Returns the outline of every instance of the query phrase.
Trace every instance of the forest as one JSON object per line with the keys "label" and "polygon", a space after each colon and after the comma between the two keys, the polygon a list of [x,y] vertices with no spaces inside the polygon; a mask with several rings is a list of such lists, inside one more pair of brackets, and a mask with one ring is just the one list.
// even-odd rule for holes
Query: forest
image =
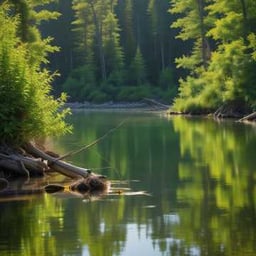
{"label": "forest", "polygon": [[[73,111],[66,107],[65,103],[139,102],[146,98],[170,106],[170,112],[176,114],[212,114],[218,117],[244,117],[251,113],[256,117],[256,0],[31,0],[0,0],[0,204],[0,231],[1,255],[122,255],[133,255],[123,253],[125,247],[137,251],[136,245],[141,245],[143,255],[167,255],[169,251],[174,255],[255,255],[256,219],[256,183],[254,150],[256,146],[255,125],[244,125],[228,120],[221,123],[220,119],[160,115],[147,111]],[[92,176],[101,179],[101,192],[109,192],[108,181],[117,186],[116,194],[92,197],[90,186],[96,186]],[[54,189],[60,189],[62,193],[79,192],[79,197],[57,197]],[[47,195],[47,186],[54,195]],[[93,183],[79,183],[87,179]],[[98,170],[103,175],[93,176]],[[83,191],[76,188],[82,184]],[[92,145],[96,147],[85,152]]]}
{"label": "forest", "polygon": [[173,104],[173,110],[178,112],[201,113],[216,112],[236,116],[240,116],[255,109],[255,75],[256,41],[255,37],[256,9],[256,3],[252,0],[183,0],[179,1],[159,0],[126,0],[120,1],[114,0],[102,1],[79,0],[69,1],[63,0],[50,4],[51,9],[62,14],[58,20],[45,23],[40,27],[43,34],[49,34],[55,38],[54,44],[60,46],[61,51],[50,56],[51,70],[59,70],[61,76],[56,82],[56,92],[63,91],[67,92],[71,101],[94,101],[98,102],[113,101],[133,101],[140,100],[145,97],[151,97]]}
{"label": "forest", "polygon": [[70,131],[64,120],[69,110],[59,111],[66,100],[72,102],[124,102],[139,101],[145,98],[152,98],[169,103],[172,111],[184,113],[216,113],[223,116],[239,116],[254,111],[256,94],[255,82],[256,54],[256,2],[252,0],[182,0],[178,1],[156,0],[103,0],[40,0],[13,0],[5,1],[1,0],[0,53],[0,86],[1,122],[5,128],[1,128],[1,137],[8,141],[27,140],[36,136]]}
{"label": "forest", "polygon": [[118,0],[76,1],[62,0],[51,4],[49,8],[62,14],[57,21],[44,22],[40,27],[43,35],[51,35],[54,39],[54,44],[59,46],[62,50],[50,56],[50,69],[59,71],[61,75],[56,81],[55,92],[66,91],[72,101],[91,101],[95,102],[118,101],[138,101],[145,97],[153,97],[165,100],[167,102],[176,95],[177,91],[178,72],[176,70],[174,61],[178,54],[178,45],[174,38],[177,32],[169,28],[175,17],[169,13],[170,5],[169,1],[142,0],[138,1],[132,0],[116,1]]}

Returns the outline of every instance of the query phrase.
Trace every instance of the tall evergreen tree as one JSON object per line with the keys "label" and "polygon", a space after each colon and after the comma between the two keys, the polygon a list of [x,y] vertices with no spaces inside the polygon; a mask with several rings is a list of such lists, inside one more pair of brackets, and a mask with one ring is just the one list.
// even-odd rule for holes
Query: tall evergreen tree
{"label": "tall evergreen tree", "polygon": [[85,46],[82,51],[87,51],[84,56],[87,61],[91,62],[91,58],[93,57],[96,64],[99,64],[100,68],[99,73],[102,81],[107,81],[109,75],[115,73],[117,69],[120,71],[123,67],[123,55],[122,50],[120,46],[119,31],[118,23],[116,17],[114,13],[114,9],[117,3],[117,2],[112,0],[106,1],[101,0],[93,1],[88,0],[86,1],[74,1],[74,7],[76,14],[78,18],[75,23],[83,36],[82,41],[84,45],[89,46],[87,50]]}
{"label": "tall evergreen tree", "polygon": [[109,12],[104,21],[103,26],[103,31],[105,31],[104,36],[104,45],[106,60],[106,69],[107,73],[108,81],[110,81],[116,85],[120,85],[123,84],[123,76],[124,72],[123,68],[124,64],[123,59],[123,51],[120,45],[120,37],[119,32],[118,21],[114,13],[113,12]]}
{"label": "tall evergreen tree", "polygon": [[183,17],[178,18],[170,27],[175,28],[181,29],[176,39],[180,39],[184,41],[192,40],[193,44],[193,48],[191,51],[190,55],[181,57],[176,59],[177,66],[194,71],[195,71],[197,67],[206,67],[209,57],[210,53],[209,44],[208,40],[206,36],[207,31],[206,24],[206,15],[204,10],[207,0],[196,0],[198,1],[190,0],[183,0],[179,1],[172,1],[172,6],[170,12],[174,14],[179,14]]}
{"label": "tall evergreen tree", "polygon": [[[180,43],[174,42],[174,32],[169,27],[174,15],[168,14],[169,0],[126,0],[122,1],[112,0],[103,1],[103,0],[92,1],[88,0],[72,0],[72,6],[74,11],[74,21],[72,22],[74,33],[70,36],[66,36],[67,42],[63,38],[62,31],[69,29],[67,23],[73,17],[64,18],[65,15],[73,16],[72,12],[69,12],[65,9],[70,8],[70,1],[63,0],[54,5],[59,7],[56,9],[62,13],[61,20],[66,24],[64,29],[55,29],[57,38],[56,42],[64,49],[64,53],[60,52],[52,57],[52,63],[56,63],[56,67],[63,72],[62,77],[65,77],[65,73],[69,73],[69,77],[66,81],[64,87],[72,96],[72,100],[78,99],[81,100],[85,99],[90,100],[88,96],[91,92],[93,86],[97,90],[102,90],[100,84],[111,85],[120,85],[124,86],[131,85],[133,73],[130,78],[129,69],[134,59],[138,46],[145,65],[144,71],[147,82],[151,86],[164,88],[165,90],[173,86],[173,78],[177,77],[175,70],[174,59],[178,54],[181,48],[176,46]],[[54,28],[59,27],[51,22],[49,27]],[[119,93],[117,89],[114,93]],[[167,75],[169,71],[171,75]],[[90,86],[91,90],[87,90]]]}
{"label": "tall evergreen tree", "polygon": [[60,13],[60,17],[56,20],[47,20],[42,22],[39,27],[42,35],[44,37],[50,36],[54,38],[53,40],[53,44],[59,47],[60,51],[50,54],[48,67],[52,70],[57,70],[61,74],[54,80],[54,94],[61,94],[61,84],[63,84],[69,74],[77,63],[74,62],[78,60],[75,56],[75,38],[74,34],[72,30],[73,28],[72,23],[74,19],[74,12],[72,8],[72,1],[68,0],[55,1],[56,0],[46,5],[48,10]]}
{"label": "tall evergreen tree", "polygon": [[130,73],[129,79],[130,77],[130,83],[133,85],[139,86],[144,84],[146,81],[146,76],[144,59],[140,50],[140,48],[138,45],[136,52],[136,53],[130,66]]}
{"label": "tall evergreen tree", "polygon": [[136,50],[137,45],[136,44],[136,36],[134,33],[134,18],[133,20],[134,5],[133,0],[125,0],[123,1],[119,1],[116,7],[116,11],[120,26],[121,30],[120,31],[120,43],[122,46],[124,51],[125,59],[126,64],[129,65],[134,54]]}

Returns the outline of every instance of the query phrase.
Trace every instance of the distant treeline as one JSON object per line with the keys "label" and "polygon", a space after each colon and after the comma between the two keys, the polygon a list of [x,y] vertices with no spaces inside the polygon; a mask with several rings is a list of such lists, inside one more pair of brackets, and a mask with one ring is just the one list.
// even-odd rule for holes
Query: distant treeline
{"label": "distant treeline", "polygon": [[174,16],[168,12],[170,8],[170,0],[125,0],[121,1],[113,0],[61,0],[50,4],[47,9],[58,11],[61,15],[58,20],[43,23],[41,30],[44,35],[51,35],[54,39],[54,43],[61,48],[60,52],[50,56],[50,70],[58,70],[61,75],[56,81],[55,92],[65,90],[73,101],[106,101],[110,100],[119,101],[129,101],[138,100],[144,97],[151,97],[163,99],[169,102],[176,95],[179,74],[175,67],[175,58],[182,53],[181,41],[175,40],[176,31],[169,27],[174,20]]}
{"label": "distant treeline", "polygon": [[121,0],[40,0],[15,0],[4,1],[0,2],[10,2],[14,7],[13,12],[19,16],[18,29],[18,35],[23,42],[29,42],[36,46],[32,49],[40,53],[40,38],[46,38],[50,35],[54,39],[46,41],[61,48],[59,52],[49,50],[50,45],[46,46],[47,53],[44,57],[44,62],[53,73],[56,69],[61,75],[54,82],[54,92],[57,96],[63,91],[68,93],[70,101],[92,101],[96,102],[113,101],[136,101],[146,97],[164,100],[168,102],[173,102],[173,110],[188,113],[206,113],[213,112],[229,114],[241,114],[255,110],[256,102],[256,0],[250,0]]}

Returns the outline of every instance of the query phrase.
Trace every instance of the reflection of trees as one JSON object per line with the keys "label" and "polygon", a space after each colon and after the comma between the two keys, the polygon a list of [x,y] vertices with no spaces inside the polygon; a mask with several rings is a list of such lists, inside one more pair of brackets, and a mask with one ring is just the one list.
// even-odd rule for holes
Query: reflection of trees
{"label": "reflection of trees", "polygon": [[[76,132],[73,138],[69,136],[54,146],[66,151],[74,149],[74,145],[66,141],[73,141],[80,145],[86,144],[101,136],[107,131],[118,124],[122,120],[128,118],[126,123],[94,148],[73,157],[71,161],[86,163],[86,167],[95,166],[100,167],[109,165],[114,168],[105,173],[109,178],[127,180],[136,179],[142,182],[132,184],[135,190],[145,190],[153,194],[153,197],[147,198],[135,198],[131,197],[127,198],[118,198],[118,200],[110,204],[105,202],[95,203],[82,211],[78,209],[76,214],[82,214],[81,218],[76,217],[79,233],[84,239],[83,243],[88,245],[91,255],[103,255],[104,250],[108,250],[112,249],[114,254],[118,254],[126,242],[127,230],[126,220],[134,222],[139,228],[146,224],[147,229],[152,230],[152,236],[162,251],[165,251],[165,239],[170,235],[169,233],[172,223],[166,222],[166,217],[162,217],[162,213],[169,213],[173,207],[170,203],[170,200],[175,201],[177,181],[177,160],[180,154],[176,148],[178,144],[178,138],[172,129],[171,123],[164,119],[160,120],[150,115],[133,115],[131,121],[129,119],[129,114],[117,114],[105,113],[91,114],[81,112],[73,116],[74,128]],[[92,216],[96,217],[100,212],[101,217],[94,219],[94,225],[90,226],[88,222]],[[102,234],[99,230],[99,225],[103,225],[107,233]],[[152,210],[143,207],[149,204],[157,206]],[[167,188],[170,192],[162,194],[162,188]],[[90,212],[90,207],[94,207]],[[87,240],[92,237],[92,241]],[[83,219],[85,223],[79,220]]]}
{"label": "reflection of trees", "polygon": [[[51,255],[81,255],[83,251],[88,251],[88,256],[121,255],[128,241],[129,225],[137,227],[137,232],[145,235],[148,240],[152,241],[152,246],[161,252],[173,255],[195,255],[200,252],[200,255],[244,255],[245,250],[253,253],[256,240],[255,233],[255,174],[253,173],[256,159],[253,154],[256,142],[254,129],[230,122],[218,123],[208,120],[175,117],[170,121],[146,115],[134,117],[106,139],[88,151],[73,156],[70,160],[85,167],[101,167],[110,166],[115,168],[102,172],[112,179],[137,179],[142,182],[128,184],[135,190],[147,190],[153,197],[108,197],[104,200],[87,203],[80,199],[60,200],[50,195],[41,196],[40,202],[28,201],[19,203],[15,217],[13,213],[14,206],[7,204],[1,208],[0,230],[6,230],[13,242],[9,243],[12,251],[18,250],[16,255],[24,248],[24,255]],[[115,126],[123,119],[128,118],[128,114],[113,115],[109,113],[98,114],[81,112],[72,117],[75,131],[74,135],[65,137],[52,142],[55,150],[61,153],[68,152],[93,141]],[[31,216],[31,222],[23,223],[27,216]],[[10,231],[9,223],[13,223]],[[0,232],[0,236],[4,236],[4,232]],[[156,206],[154,209],[146,206]],[[96,171],[102,173],[101,169]]]}
{"label": "reflection of trees", "polygon": [[185,240],[191,243],[195,242],[199,244],[204,255],[208,252],[216,252],[212,255],[242,255],[246,251],[250,252],[254,251],[255,241],[255,202],[252,198],[255,191],[252,182],[255,176],[254,171],[256,159],[249,156],[248,154],[256,142],[255,132],[253,128],[239,125],[232,122],[224,122],[219,124],[216,122],[208,120],[176,118],[174,121],[174,127],[182,139],[180,142],[181,153],[182,157],[179,166],[179,176],[181,184],[176,192],[179,200],[186,201],[189,205],[184,209],[178,210],[184,227],[179,230],[187,230],[186,234],[179,234],[180,238],[186,236]]}
{"label": "reflection of trees", "polygon": [[56,248],[56,239],[52,234],[52,230],[59,230],[62,224],[61,219],[62,208],[61,203],[51,201],[53,200],[46,195],[45,196],[39,197],[35,200],[26,201],[1,203],[0,208],[1,213],[0,224],[0,240],[2,241],[6,240],[8,247],[1,251],[1,256],[10,255],[22,255],[26,256],[39,255],[57,255]]}

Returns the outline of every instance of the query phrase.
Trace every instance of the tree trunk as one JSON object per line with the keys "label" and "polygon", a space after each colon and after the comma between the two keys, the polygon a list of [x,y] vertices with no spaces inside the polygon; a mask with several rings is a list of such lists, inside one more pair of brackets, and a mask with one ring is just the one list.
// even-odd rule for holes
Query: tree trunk
{"label": "tree trunk", "polygon": [[255,121],[256,119],[256,112],[254,112],[238,120],[238,122],[253,121]]}
{"label": "tree trunk", "polygon": [[90,4],[93,15],[93,18],[96,30],[96,37],[99,54],[101,70],[101,74],[103,81],[105,81],[107,77],[106,76],[106,69],[105,58],[103,48],[102,37],[102,33],[99,22],[94,6],[93,1],[90,1]]}
{"label": "tree trunk", "polygon": [[205,34],[204,16],[204,0],[197,0],[198,5],[198,9],[200,24],[201,42],[201,47],[202,59],[203,65],[205,69],[207,68],[207,64],[209,55],[209,44]]}
{"label": "tree trunk", "polygon": [[12,154],[8,155],[0,153],[0,166],[4,169],[10,170],[16,173],[16,174],[24,176],[24,175],[29,177],[30,173],[34,174],[38,176],[43,176],[44,172],[48,169],[48,167],[44,162],[39,159],[35,159],[18,154]]}
{"label": "tree trunk", "polygon": [[43,159],[48,161],[48,166],[52,169],[66,176],[73,178],[82,178],[80,177],[86,178],[91,173],[89,169],[87,169],[75,166],[71,164],[58,160],[35,147],[30,143],[26,143],[28,144],[24,145],[24,149],[29,153],[36,157],[39,157]]}

